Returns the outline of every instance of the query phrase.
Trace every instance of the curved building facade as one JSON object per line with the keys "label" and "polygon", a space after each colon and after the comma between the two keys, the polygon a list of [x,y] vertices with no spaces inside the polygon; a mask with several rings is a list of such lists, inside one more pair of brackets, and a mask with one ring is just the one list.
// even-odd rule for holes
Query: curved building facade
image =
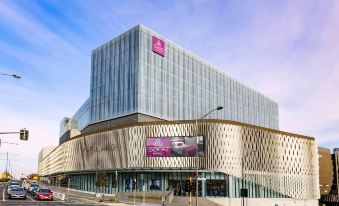
{"label": "curved building facade", "polygon": [[[199,196],[213,196],[238,197],[242,183],[249,191],[249,197],[268,198],[319,199],[319,176],[317,144],[313,138],[235,122],[222,120],[204,120],[195,125],[195,121],[188,121],[174,122],[166,121],[147,123],[137,123],[95,132],[80,135],[60,145],[52,152],[42,160],[39,166],[39,175],[52,177],[57,181],[57,177],[66,175],[71,177],[71,184],[77,189],[94,191],[95,172],[97,168],[108,173],[111,181],[105,192],[128,192],[132,187],[141,192],[144,185],[149,191],[152,181],[156,181],[160,190],[176,190],[179,196],[179,190],[185,191],[184,184],[191,177],[195,178],[195,167],[199,167]],[[162,138],[171,137],[191,137],[197,135],[203,137],[203,156],[198,157],[198,166],[194,157],[146,157],[147,138],[154,137]],[[114,176],[118,174],[116,183]],[[125,186],[131,182],[132,186]]]}

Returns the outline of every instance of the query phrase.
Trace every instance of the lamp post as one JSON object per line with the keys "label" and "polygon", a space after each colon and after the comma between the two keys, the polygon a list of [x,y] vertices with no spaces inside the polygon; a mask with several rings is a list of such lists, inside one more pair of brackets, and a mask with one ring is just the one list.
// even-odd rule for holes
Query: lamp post
{"label": "lamp post", "polygon": [[242,181],[240,194],[242,199],[241,205],[244,206],[244,199],[245,195],[246,197],[248,196],[248,192],[247,189],[244,189],[244,170],[243,172],[244,168],[244,159],[248,156],[253,154],[254,153],[259,152],[256,150],[254,150],[249,152],[245,155],[242,155],[241,161],[242,160],[241,164],[241,168],[242,172],[241,170],[242,177]]}
{"label": "lamp post", "polygon": [[203,119],[213,112],[218,110],[222,110],[223,108],[223,106],[219,106],[211,110],[207,113],[202,116],[198,119],[196,119],[195,131],[196,135],[196,142],[197,144],[195,158],[196,162],[195,160],[196,166],[196,206],[198,206],[198,175],[199,171],[198,173],[199,166],[198,165],[199,160],[198,151],[198,120],[202,120]]}
{"label": "lamp post", "polygon": [[18,79],[22,78],[18,75],[14,74],[12,74],[0,73],[0,75],[9,76],[11,76],[17,79]]}

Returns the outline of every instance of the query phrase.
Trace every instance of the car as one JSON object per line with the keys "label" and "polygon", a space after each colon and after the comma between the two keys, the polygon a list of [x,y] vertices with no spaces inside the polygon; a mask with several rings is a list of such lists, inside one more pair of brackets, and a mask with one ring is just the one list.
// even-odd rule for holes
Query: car
{"label": "car", "polygon": [[33,184],[38,184],[38,182],[33,180],[29,180],[25,179],[23,182],[24,187],[23,185],[24,189],[28,190],[30,185]]}
{"label": "car", "polygon": [[21,186],[19,185],[10,185],[7,189],[7,194],[9,195],[12,189],[15,188],[17,188]]}
{"label": "car", "polygon": [[32,193],[32,191],[35,187],[39,187],[39,184],[35,183],[30,183],[29,187],[28,188],[28,192]]}
{"label": "car", "polygon": [[36,200],[53,200],[53,193],[50,189],[46,188],[38,188],[36,192],[35,190],[35,194],[34,196]]}
{"label": "car", "polygon": [[11,180],[7,182],[6,188],[8,189],[10,186],[15,185],[20,186],[20,184],[16,181]]}
{"label": "car", "polygon": [[36,191],[41,187],[37,186],[32,189],[34,190],[31,190],[31,193],[34,197],[36,193]]}
{"label": "car", "polygon": [[26,191],[21,187],[12,187],[12,188],[9,193],[8,196],[9,199],[26,199]]}

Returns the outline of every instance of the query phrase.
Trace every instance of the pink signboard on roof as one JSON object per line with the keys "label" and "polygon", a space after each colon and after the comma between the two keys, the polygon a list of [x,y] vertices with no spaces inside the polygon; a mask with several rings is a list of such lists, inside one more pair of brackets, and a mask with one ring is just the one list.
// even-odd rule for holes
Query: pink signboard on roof
{"label": "pink signboard on roof", "polygon": [[154,36],[152,36],[152,51],[164,57],[165,55],[165,42],[162,40]]}

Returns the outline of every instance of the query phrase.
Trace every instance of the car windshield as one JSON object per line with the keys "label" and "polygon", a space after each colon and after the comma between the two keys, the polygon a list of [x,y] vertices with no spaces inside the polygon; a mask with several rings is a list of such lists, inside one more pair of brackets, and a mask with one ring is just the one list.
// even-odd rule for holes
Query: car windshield
{"label": "car windshield", "polygon": [[34,184],[29,185],[32,187],[40,186],[38,184],[34,183]]}
{"label": "car windshield", "polygon": [[39,192],[44,193],[49,193],[52,192],[48,189],[40,189]]}
{"label": "car windshield", "polygon": [[23,188],[19,187],[16,187],[12,188],[12,191],[23,191]]}
{"label": "car windshield", "polygon": [[9,184],[12,186],[13,185],[19,185],[19,183],[15,182]]}

